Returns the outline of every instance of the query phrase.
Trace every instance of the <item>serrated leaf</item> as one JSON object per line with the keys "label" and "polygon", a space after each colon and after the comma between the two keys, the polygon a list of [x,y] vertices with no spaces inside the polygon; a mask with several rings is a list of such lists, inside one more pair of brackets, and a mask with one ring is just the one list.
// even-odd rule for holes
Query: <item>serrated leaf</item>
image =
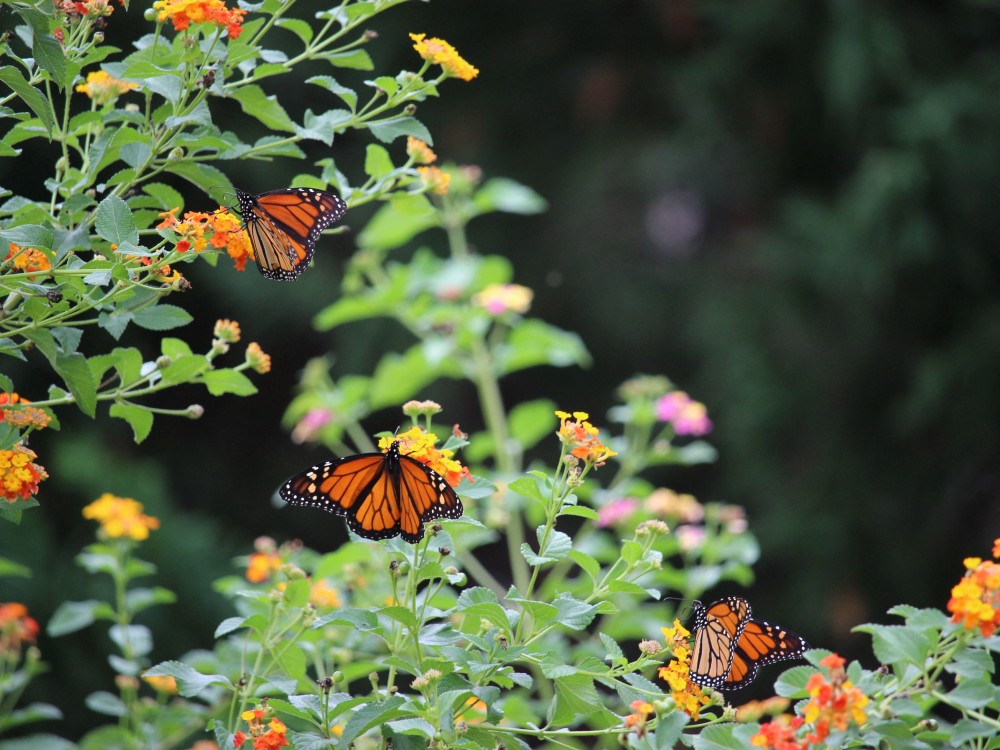
{"label": "serrated leaf", "polygon": [[150,433],[154,419],[153,413],[147,409],[131,403],[121,402],[112,405],[109,409],[110,416],[125,420],[132,427],[135,444],[143,442]]}
{"label": "serrated leaf", "polygon": [[365,705],[353,714],[346,724],[338,746],[347,747],[358,737],[373,727],[386,723],[396,718],[402,713],[399,708],[403,702],[403,698],[397,695],[389,698],[382,702],[376,702]]}
{"label": "serrated leaf", "polygon": [[52,364],[54,369],[63,380],[78,406],[84,413],[91,417],[95,417],[97,398],[97,385],[86,359],[82,354],[68,354],[56,354]]}
{"label": "serrated leaf", "polygon": [[40,94],[17,69],[11,66],[0,67],[0,80],[16,93],[40,120],[45,128],[47,133],[51,138],[53,126],[55,122],[55,117],[47,99]]}
{"label": "serrated leaf", "polygon": [[387,150],[383,147],[376,144],[368,144],[366,151],[366,155],[364,168],[365,173],[372,177],[377,179],[393,171],[394,167],[390,156]]}
{"label": "serrated leaf", "polygon": [[430,143],[432,139],[430,132],[420,121],[412,117],[405,116],[377,122],[369,123],[368,127],[374,137],[384,143],[390,143],[402,136],[411,136]]}
{"label": "serrated leaf", "polygon": [[132,212],[127,203],[117,195],[111,194],[102,200],[98,206],[95,221],[95,230],[101,238],[115,245],[139,245],[139,235]]}
{"label": "serrated leaf", "polygon": [[295,124],[278,101],[277,97],[273,95],[268,96],[260,86],[252,84],[238,88],[230,95],[239,102],[245,114],[253,117],[270,129],[285,132],[295,132]]}
{"label": "serrated leaf", "polygon": [[189,665],[175,661],[167,661],[159,664],[143,673],[148,676],[173,676],[177,682],[179,694],[185,697],[193,697],[198,695],[206,688],[214,684],[221,684],[233,688],[231,681],[223,675],[213,674],[202,674]]}
{"label": "serrated leaf", "polygon": [[226,368],[206,372],[203,377],[204,384],[210,393],[215,396],[230,393],[241,396],[247,396],[255,394],[258,390],[251,380],[241,373],[235,370]]}
{"label": "serrated leaf", "polygon": [[133,320],[136,325],[148,330],[160,331],[169,330],[188,324],[194,319],[185,309],[169,304],[159,304],[136,311],[133,316]]}

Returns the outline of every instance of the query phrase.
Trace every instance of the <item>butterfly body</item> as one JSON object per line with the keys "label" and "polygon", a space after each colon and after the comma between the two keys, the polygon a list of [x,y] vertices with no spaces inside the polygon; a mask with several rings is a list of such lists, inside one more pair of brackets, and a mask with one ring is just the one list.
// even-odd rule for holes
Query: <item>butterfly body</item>
{"label": "butterfly body", "polygon": [[394,441],[386,453],[368,453],[351,456],[317,465],[289,479],[279,490],[279,495],[291,505],[319,508],[346,518],[349,528],[360,536],[375,540],[390,538],[399,535],[407,542],[415,544],[424,536],[424,522],[438,518],[459,518],[463,512],[462,504],[454,490],[439,473],[413,458],[399,453],[399,443]]}
{"label": "butterfly body", "polygon": [[734,690],[745,686],[755,678],[760,666],[800,657],[810,647],[803,638],[780,626],[752,618],[750,603],[742,597],[729,596],[706,607],[699,602],[695,605],[694,640],[690,671],[692,681],[699,685],[719,690]]}
{"label": "butterfly body", "polygon": [[331,193],[310,188],[296,188],[276,190],[254,195],[237,188],[238,210],[246,228],[255,261],[261,274],[273,280],[294,280],[306,269],[315,251],[315,244],[320,234],[346,212],[346,205],[342,199]]}

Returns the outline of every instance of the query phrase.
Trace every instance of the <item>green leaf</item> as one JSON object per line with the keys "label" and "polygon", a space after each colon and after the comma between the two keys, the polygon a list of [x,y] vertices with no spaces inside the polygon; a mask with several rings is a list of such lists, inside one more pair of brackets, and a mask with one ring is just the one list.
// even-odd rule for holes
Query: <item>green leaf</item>
{"label": "green leaf", "polygon": [[241,396],[247,396],[255,394],[258,390],[251,380],[240,372],[229,368],[207,371],[202,378],[206,387],[212,395],[217,396],[229,393]]}
{"label": "green leaf", "polygon": [[94,417],[96,412],[97,394],[97,384],[93,377],[85,357],[79,353],[69,354],[56,354],[53,363],[53,368],[63,380],[81,410],[90,417]]}
{"label": "green leaf", "polygon": [[8,86],[16,95],[22,99],[42,123],[51,138],[52,130],[55,121],[55,117],[47,99],[40,94],[17,69],[11,66],[0,67],[0,80]]}
{"label": "green leaf", "polygon": [[493,592],[483,587],[473,587],[463,591],[459,597],[454,610],[459,613],[484,618],[509,633],[511,626],[510,620],[506,612]]}
{"label": "green leaf", "polygon": [[147,409],[132,403],[120,402],[111,405],[109,412],[110,416],[126,420],[133,429],[134,440],[136,444],[143,442],[150,433],[154,418],[153,413]]}
{"label": "green leaf", "polygon": [[619,644],[610,636],[603,632],[597,632],[608,653],[605,658],[613,663],[614,661],[624,659],[626,658]]}
{"label": "green leaf", "polygon": [[108,605],[97,600],[88,600],[78,602],[68,601],[60,604],[46,625],[46,633],[52,637],[59,637],[79,630],[90,625],[98,619],[114,615]]}
{"label": "green leaf", "polygon": [[2,750],[77,750],[78,745],[55,735],[39,733],[17,738],[5,739],[2,744]]}
{"label": "green leaf", "polygon": [[352,111],[356,108],[358,96],[356,91],[340,84],[336,79],[330,76],[314,76],[306,79],[306,83],[312,84],[320,86],[335,94],[350,107]]}
{"label": "green leaf", "polygon": [[6,577],[13,576],[29,578],[32,574],[31,569],[24,565],[15,562],[6,558],[0,557],[0,577]]}
{"label": "green leaf", "polygon": [[775,684],[775,691],[778,696],[792,698],[805,697],[806,693],[806,684],[811,676],[816,673],[816,668],[805,666],[796,666],[786,670],[780,675]]}
{"label": "green leaf", "polygon": [[474,194],[473,201],[482,213],[496,211],[525,215],[537,214],[547,210],[547,203],[541,196],[530,188],[508,178],[491,178]]}
{"label": "green leaf", "polygon": [[205,356],[192,354],[190,355],[183,355],[171,361],[161,372],[164,383],[168,384],[187,383],[209,368],[210,364]]}
{"label": "green leaf", "polygon": [[693,736],[693,747],[697,750],[744,750],[751,746],[750,739],[757,731],[756,725],[750,724],[727,723],[725,724],[708,726],[701,730],[700,734]]}
{"label": "green leaf", "polygon": [[252,84],[238,88],[230,95],[239,102],[245,114],[253,117],[270,129],[285,132],[295,132],[295,125],[285,110],[274,95],[268,96],[260,86]]}
{"label": "green leaf", "polygon": [[155,306],[142,309],[135,312],[133,318],[136,325],[148,330],[160,331],[169,330],[188,324],[194,319],[185,309],[169,304],[160,304]]}
{"label": "green leaf", "polygon": [[0,240],[6,243],[11,242],[24,246],[28,246],[40,248],[51,248],[54,241],[54,234],[50,228],[34,224],[29,224],[0,230]]}
{"label": "green leaf", "polygon": [[366,51],[362,49],[356,49],[344,52],[326,53],[318,56],[329,61],[333,66],[366,71],[374,69],[372,60]]}
{"label": "green leaf", "polygon": [[287,29],[300,38],[304,43],[308,44],[313,37],[313,30],[310,24],[303,20],[291,18],[281,18],[274,22],[279,27]]}
{"label": "green leaf", "polygon": [[248,618],[246,617],[230,617],[223,620],[216,628],[213,637],[217,639],[221,637],[229,634],[244,627]]}
{"label": "green leaf", "polygon": [[357,236],[358,245],[364,249],[389,250],[402,246],[417,235],[431,228],[440,226],[441,220],[439,213],[403,213],[395,207],[395,203],[391,201],[377,210],[365,227]]}
{"label": "green leaf", "polygon": [[599,563],[592,556],[576,550],[570,550],[569,557],[596,583],[599,576],[601,568]]}
{"label": "green leaf", "polygon": [[573,365],[584,366],[590,364],[590,356],[578,334],[565,331],[537,319],[529,319],[521,322],[511,330],[505,355],[500,358],[499,366],[504,374],[544,364],[556,367],[565,367]]}
{"label": "green leaf", "polygon": [[339,740],[338,747],[348,748],[355,739],[370,729],[397,718],[405,713],[398,709],[405,700],[399,695],[390,697],[382,702],[368,703],[355,712],[348,721]]}
{"label": "green leaf", "polygon": [[946,696],[949,704],[968,710],[973,710],[981,708],[991,703],[996,695],[995,688],[989,681],[981,679],[966,679],[961,682],[951,691]]}
{"label": "green leaf", "polygon": [[520,477],[508,484],[508,489],[521,496],[536,500],[544,506],[548,504],[548,499],[544,496],[537,480],[532,477]]}
{"label": "green leaf", "polygon": [[126,609],[132,615],[159,604],[171,604],[175,602],[177,597],[172,591],[162,587],[154,587],[150,588],[138,588],[130,589],[126,594]]}
{"label": "green leaf", "polygon": [[220,684],[232,688],[233,686],[229,679],[222,675],[214,674],[202,674],[189,665],[176,661],[167,661],[159,664],[146,671],[144,674],[150,676],[173,676],[177,682],[179,694],[185,697],[193,697],[198,695],[207,687],[214,684]]}
{"label": "green leaf", "polygon": [[405,116],[368,124],[369,129],[374,137],[384,143],[390,143],[400,137],[405,136],[412,136],[428,143],[432,143],[432,137],[426,126],[414,117]]}
{"label": "green leaf", "polygon": [[117,195],[111,194],[102,200],[98,206],[95,222],[95,230],[102,239],[119,246],[130,245],[139,245],[139,235],[132,212],[127,203]]}
{"label": "green leaf", "polygon": [[569,724],[578,716],[592,714],[595,708],[601,706],[601,699],[594,685],[593,679],[587,675],[578,673],[564,677],[555,678],[556,698],[552,719],[552,723],[557,726]]}
{"label": "green leaf", "polygon": [[222,171],[211,165],[194,161],[188,160],[184,161],[168,162],[166,169],[170,172],[184,178],[200,189],[213,185],[230,185],[229,179]]}
{"label": "green leaf", "polygon": [[558,516],[573,516],[585,518],[591,520],[599,520],[599,514],[593,509],[586,506],[572,505],[565,505],[559,510]]}
{"label": "green leaf", "polygon": [[389,152],[383,147],[376,144],[368,144],[366,151],[366,155],[364,169],[366,174],[377,179],[392,172],[394,168]]}
{"label": "green leaf", "polygon": [[115,717],[121,717],[127,715],[128,711],[121,699],[117,696],[107,691],[98,691],[88,695],[85,699],[85,704],[90,710],[103,715]]}
{"label": "green leaf", "polygon": [[13,9],[26,21],[32,32],[32,54],[39,66],[48,72],[52,80],[60,90],[64,90],[71,81],[67,81],[67,71],[66,60],[61,46],[52,33],[49,17],[34,7],[18,4],[12,4]]}
{"label": "green leaf", "polygon": [[587,627],[593,620],[597,613],[597,606],[587,604],[576,599],[571,595],[563,592],[552,602],[559,612],[558,623],[574,630],[581,630]]}
{"label": "green leaf", "polygon": [[890,664],[909,663],[923,670],[924,661],[930,649],[931,645],[926,635],[908,627],[873,624],[868,624],[855,627],[855,631],[871,633],[873,641],[872,647],[876,657],[883,663]]}

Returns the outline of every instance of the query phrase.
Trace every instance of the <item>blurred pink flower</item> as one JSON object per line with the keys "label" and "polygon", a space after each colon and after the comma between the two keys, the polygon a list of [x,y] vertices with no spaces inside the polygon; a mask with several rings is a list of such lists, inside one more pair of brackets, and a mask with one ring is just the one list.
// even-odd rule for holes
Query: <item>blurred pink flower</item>
{"label": "blurred pink flower", "polygon": [[706,537],[706,533],[704,527],[689,525],[680,525],[673,531],[677,537],[680,547],[683,552],[690,552],[695,550],[702,546]]}
{"label": "blurred pink flower", "polygon": [[598,519],[595,524],[599,529],[611,526],[623,520],[635,512],[639,504],[637,499],[629,497],[624,497],[615,499],[598,509]]}
{"label": "blurred pink flower", "polygon": [[713,426],[707,415],[707,409],[704,404],[691,399],[685,391],[671,391],[658,400],[656,406],[657,417],[660,421],[671,422],[677,435],[704,435],[711,431]]}
{"label": "blurred pink flower", "polygon": [[324,408],[314,408],[305,414],[296,425],[292,431],[291,438],[297,445],[314,439],[320,429],[332,420],[333,416],[332,412],[328,409]]}

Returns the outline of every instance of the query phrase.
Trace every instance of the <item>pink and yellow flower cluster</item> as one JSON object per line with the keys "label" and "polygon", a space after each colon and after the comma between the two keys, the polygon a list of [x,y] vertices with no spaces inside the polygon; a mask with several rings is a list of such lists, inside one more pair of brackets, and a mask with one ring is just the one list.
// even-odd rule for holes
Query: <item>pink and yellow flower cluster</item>
{"label": "pink and yellow flower cluster", "polygon": [[185,213],[182,220],[178,220],[175,214],[179,209],[174,208],[158,215],[163,219],[155,228],[159,230],[171,230],[178,236],[176,250],[183,253],[192,250],[197,253],[203,252],[210,246],[218,250],[225,250],[234,261],[238,271],[244,270],[248,259],[252,258],[250,242],[238,219],[222,208],[212,213],[189,211]]}
{"label": "pink and yellow flower cluster", "polygon": [[588,421],[590,414],[580,411],[570,413],[558,410],[554,413],[560,420],[560,426],[557,434],[561,442],[570,449],[569,453],[589,465],[598,467],[604,464],[607,459],[619,454],[602,443],[598,436],[600,431]]}

